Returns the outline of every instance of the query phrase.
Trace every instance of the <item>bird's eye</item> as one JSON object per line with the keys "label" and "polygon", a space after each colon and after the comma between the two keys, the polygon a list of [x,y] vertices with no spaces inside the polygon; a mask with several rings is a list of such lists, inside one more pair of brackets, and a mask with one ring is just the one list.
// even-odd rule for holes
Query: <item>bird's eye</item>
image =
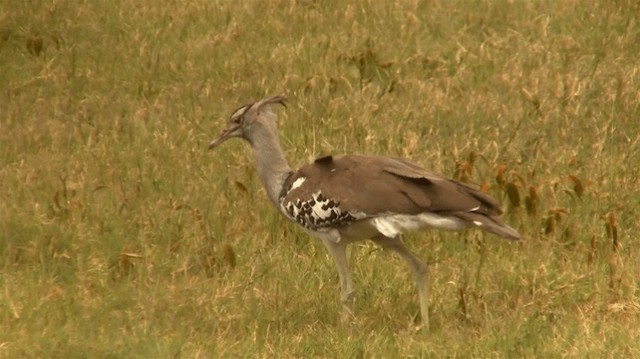
{"label": "bird's eye", "polygon": [[232,118],[231,122],[234,124],[240,124],[241,120],[241,117],[234,117],[236,118]]}

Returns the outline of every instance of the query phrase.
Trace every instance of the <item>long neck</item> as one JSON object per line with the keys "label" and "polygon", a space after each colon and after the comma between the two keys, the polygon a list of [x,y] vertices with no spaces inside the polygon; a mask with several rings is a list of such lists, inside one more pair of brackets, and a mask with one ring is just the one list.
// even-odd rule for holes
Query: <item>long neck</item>
{"label": "long neck", "polygon": [[285,156],[280,146],[277,135],[267,128],[263,128],[264,131],[256,131],[252,137],[251,141],[256,161],[257,171],[269,197],[276,206],[278,205],[278,198],[284,182],[291,170],[285,158]]}

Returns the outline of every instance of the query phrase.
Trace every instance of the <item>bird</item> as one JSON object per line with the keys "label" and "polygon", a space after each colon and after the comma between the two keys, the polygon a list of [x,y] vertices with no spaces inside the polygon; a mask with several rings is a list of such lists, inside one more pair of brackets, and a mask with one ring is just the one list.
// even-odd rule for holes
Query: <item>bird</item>
{"label": "bird", "polygon": [[337,268],[340,286],[340,298],[344,312],[353,315],[354,286],[346,254],[348,244],[363,240],[370,240],[383,248],[397,253],[408,265],[416,281],[422,326],[429,327],[428,289],[428,266],[421,258],[409,250],[400,239],[402,233],[430,228],[458,231],[470,228],[476,228],[515,242],[521,238],[520,234],[500,219],[502,212],[497,202],[487,194],[468,185],[423,168],[408,159],[393,157],[360,155],[322,156],[296,170],[292,170],[280,145],[276,115],[273,109],[275,104],[286,107],[287,99],[283,94],[265,98],[242,106],[232,113],[228,125],[208,147],[212,150],[231,138],[241,138],[252,147],[257,172],[271,202],[287,219],[300,225],[304,230],[323,243]]}

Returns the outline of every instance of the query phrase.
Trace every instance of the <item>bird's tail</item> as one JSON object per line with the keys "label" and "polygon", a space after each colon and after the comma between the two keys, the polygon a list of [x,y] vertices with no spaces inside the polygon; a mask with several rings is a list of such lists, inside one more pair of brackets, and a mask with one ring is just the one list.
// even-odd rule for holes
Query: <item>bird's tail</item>
{"label": "bird's tail", "polygon": [[457,216],[473,223],[475,227],[509,240],[517,241],[521,239],[520,234],[513,228],[504,223],[498,216],[489,216],[478,213],[470,212],[456,214]]}

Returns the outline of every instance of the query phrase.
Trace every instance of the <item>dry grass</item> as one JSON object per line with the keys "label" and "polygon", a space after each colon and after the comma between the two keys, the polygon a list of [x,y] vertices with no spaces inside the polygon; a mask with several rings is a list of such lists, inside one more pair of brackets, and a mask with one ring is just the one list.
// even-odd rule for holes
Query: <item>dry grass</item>
{"label": "dry grass", "polygon": [[[380,1],[158,2],[148,1],[76,2],[61,0],[0,5],[0,208],[0,356],[5,357],[454,357],[639,357],[640,325],[639,167],[640,151],[640,8],[632,1],[432,1]],[[527,237],[514,246],[481,233],[424,233],[407,236],[406,242],[432,263],[432,331],[415,332],[412,318],[418,311],[414,285],[400,260],[367,244],[355,246],[351,254],[357,285],[357,317],[347,324],[340,321],[336,272],[322,247],[271,209],[257,180],[248,148],[238,141],[210,153],[204,149],[239,103],[278,93],[288,93],[292,104],[281,115],[282,140],[294,166],[320,154],[354,152],[406,156],[435,170],[484,187],[505,203],[506,219]]]}

